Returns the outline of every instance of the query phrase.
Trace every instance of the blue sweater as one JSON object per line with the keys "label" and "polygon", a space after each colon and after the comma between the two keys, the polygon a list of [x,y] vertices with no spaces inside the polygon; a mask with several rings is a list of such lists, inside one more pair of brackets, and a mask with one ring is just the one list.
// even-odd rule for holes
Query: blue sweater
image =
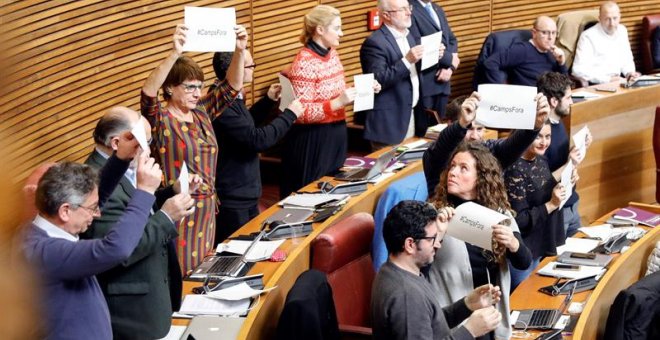
{"label": "blue sweater", "polygon": [[[47,339],[113,339],[108,308],[98,283],[94,275],[112,268],[128,258],[142,236],[150,210],[155,200],[154,196],[143,191],[137,190],[123,215],[113,229],[102,239],[71,241],[59,238],[49,237],[46,232],[33,224],[28,229],[24,245],[24,250],[27,260],[35,265],[41,280],[43,310],[45,315]],[[99,192],[108,192],[100,188]],[[119,178],[124,174],[120,171]]]}
{"label": "blue sweater", "polygon": [[550,52],[539,52],[529,41],[513,43],[510,48],[495,53],[486,59],[484,63],[486,79],[488,83],[496,83],[500,84],[507,83],[517,85],[535,86],[539,76],[546,72],[559,72],[567,75],[567,68],[563,65],[559,65]]}

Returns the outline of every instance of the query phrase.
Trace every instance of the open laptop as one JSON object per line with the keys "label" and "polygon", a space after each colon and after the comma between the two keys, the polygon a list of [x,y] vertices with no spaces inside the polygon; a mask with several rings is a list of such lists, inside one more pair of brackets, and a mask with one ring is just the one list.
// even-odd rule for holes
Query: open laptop
{"label": "open laptop", "polygon": [[387,167],[387,166],[391,161],[396,153],[396,149],[393,149],[386,152],[379,156],[372,167],[368,169],[356,169],[344,172],[338,174],[334,177],[336,180],[347,181],[362,181],[369,180],[381,174]]}
{"label": "open laptop", "polygon": [[194,272],[188,278],[195,279],[203,279],[210,275],[217,276],[224,276],[235,277],[241,274],[244,268],[248,265],[247,256],[256,245],[264,236],[266,233],[265,229],[266,223],[263,223],[259,234],[251,242],[243,255],[230,256],[220,255],[207,256],[200,265],[192,271]]}
{"label": "open laptop", "polygon": [[555,324],[568,307],[571,301],[577,286],[577,281],[573,286],[569,294],[567,294],[559,309],[535,309],[521,310],[517,320],[513,328],[530,329],[549,329],[553,328]]}
{"label": "open laptop", "polygon": [[201,316],[195,316],[185,331],[180,338],[182,340],[205,340],[232,339],[236,339],[243,324],[245,318],[224,317],[216,316]]}

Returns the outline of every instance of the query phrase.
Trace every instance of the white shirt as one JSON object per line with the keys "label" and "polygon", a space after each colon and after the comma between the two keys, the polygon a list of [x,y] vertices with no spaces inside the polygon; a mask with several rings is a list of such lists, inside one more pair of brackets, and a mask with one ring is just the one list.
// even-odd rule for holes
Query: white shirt
{"label": "white shirt", "polygon": [[573,75],[586,79],[593,83],[608,83],[613,76],[626,75],[631,72],[635,72],[635,66],[628,37],[628,33],[625,26],[619,25],[617,29],[613,35],[607,34],[600,23],[583,32],[578,41],[574,62],[572,68]]}
{"label": "white shirt", "polygon": [[37,215],[33,221],[34,225],[46,232],[49,237],[54,238],[59,238],[67,240],[74,242],[76,242],[80,239],[77,235],[73,235],[67,232],[39,215]]}
{"label": "white shirt", "polygon": [[410,79],[412,86],[413,94],[412,98],[411,117],[407,132],[404,139],[414,136],[414,108],[417,104],[419,97],[419,80],[415,65],[410,63],[405,57],[410,48],[407,38],[409,32],[406,28],[405,34],[400,33],[399,31],[386,24],[384,25],[392,33],[403,56],[402,60],[405,65],[410,71]]}

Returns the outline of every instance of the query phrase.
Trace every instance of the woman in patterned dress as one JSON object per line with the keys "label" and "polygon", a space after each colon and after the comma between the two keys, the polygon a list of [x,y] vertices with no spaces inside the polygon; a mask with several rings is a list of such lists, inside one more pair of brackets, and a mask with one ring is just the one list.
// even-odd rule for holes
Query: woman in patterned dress
{"label": "woman in patterned dress", "polygon": [[[202,69],[190,58],[182,55],[182,48],[185,43],[187,27],[179,24],[173,36],[173,47],[169,54],[149,76],[143,85],[140,102],[142,115],[149,121],[153,128],[154,142],[154,152],[162,165],[166,184],[175,183],[180,174],[181,168],[185,162],[189,172],[201,176],[204,182],[197,191],[190,193],[196,202],[195,213],[179,221],[178,229],[177,254],[184,274],[198,265],[214,245],[214,230],[217,199],[214,189],[217,155],[217,143],[211,123],[233,101],[242,87],[243,77],[244,52],[247,44],[247,33],[241,25],[236,28],[236,48],[225,80],[215,82],[204,96],[202,92],[204,77]],[[162,106],[158,99],[158,92],[161,87],[166,103]]]}

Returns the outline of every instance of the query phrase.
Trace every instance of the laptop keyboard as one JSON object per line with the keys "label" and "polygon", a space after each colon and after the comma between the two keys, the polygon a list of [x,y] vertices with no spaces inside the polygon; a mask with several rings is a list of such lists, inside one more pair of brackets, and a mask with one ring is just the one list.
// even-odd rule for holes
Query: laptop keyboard
{"label": "laptop keyboard", "polygon": [[218,258],[208,271],[209,274],[218,275],[228,275],[232,273],[241,262],[241,257],[222,257]]}
{"label": "laptop keyboard", "polygon": [[551,326],[556,310],[545,309],[547,310],[534,310],[531,317],[528,327],[541,326]]}

